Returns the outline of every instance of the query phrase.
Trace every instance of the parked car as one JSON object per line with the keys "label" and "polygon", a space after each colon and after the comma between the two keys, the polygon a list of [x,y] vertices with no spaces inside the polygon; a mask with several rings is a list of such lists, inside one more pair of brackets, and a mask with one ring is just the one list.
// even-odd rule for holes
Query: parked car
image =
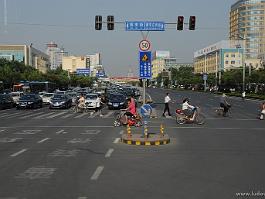
{"label": "parked car", "polygon": [[49,108],[51,109],[54,108],[70,108],[72,105],[72,100],[70,96],[68,95],[58,94],[54,94],[54,95],[51,99]]}
{"label": "parked car", "polygon": [[41,108],[43,103],[42,98],[37,94],[26,94],[22,96],[21,96],[19,100],[17,105],[17,109],[24,108],[35,108],[39,107]]}
{"label": "parked car", "polygon": [[14,103],[13,99],[10,94],[0,94],[0,109],[3,109],[10,108],[14,107]]}
{"label": "parked car", "polygon": [[96,93],[91,94],[93,93],[89,94],[88,93],[85,97],[85,103],[87,108],[96,109],[100,108],[101,106],[101,100],[98,94]]}
{"label": "parked car", "polygon": [[13,99],[15,104],[18,104],[18,102],[21,96],[25,95],[24,94],[23,92],[11,92],[11,95]]}
{"label": "parked car", "polygon": [[44,95],[43,93],[42,99],[44,104],[50,104],[51,99],[54,95],[54,93],[45,93]]}
{"label": "parked car", "polygon": [[126,103],[126,97],[124,95],[117,93],[113,94],[115,93],[111,94],[110,94],[108,98],[108,102],[107,104],[109,109],[119,109],[126,108],[127,104]]}

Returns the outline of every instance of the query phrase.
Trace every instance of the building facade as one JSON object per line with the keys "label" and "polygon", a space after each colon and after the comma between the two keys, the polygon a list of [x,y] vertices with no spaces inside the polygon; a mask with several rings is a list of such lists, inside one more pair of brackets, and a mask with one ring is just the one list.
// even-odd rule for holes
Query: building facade
{"label": "building facade", "polygon": [[235,39],[240,39],[244,40],[245,44],[245,55],[246,59],[252,58],[257,59],[257,58],[261,59],[264,64],[265,56],[265,0],[239,0],[231,6],[230,15],[230,39],[234,40]]}
{"label": "building facade", "polygon": [[47,47],[46,52],[48,56],[49,54],[50,60],[50,69],[52,70],[56,70],[57,68],[62,66],[62,58],[63,56],[67,56],[67,52],[65,52],[63,48],[59,48],[57,44],[53,42],[49,42],[51,43],[47,44]]}
{"label": "building facade", "polygon": [[99,53],[96,53],[96,54],[84,56],[63,56],[62,61],[62,69],[70,72],[71,73],[77,73],[79,69],[87,69],[89,70],[89,74],[86,74],[94,77],[101,77],[105,76],[105,74],[103,66],[101,64],[101,57]]}
{"label": "building facade", "polygon": [[37,49],[32,47],[32,45],[0,45],[0,58],[4,58],[8,60],[13,61],[11,60],[22,62],[26,65],[32,66],[33,67],[43,73],[46,73],[50,65],[49,58],[49,56],[41,51]]}

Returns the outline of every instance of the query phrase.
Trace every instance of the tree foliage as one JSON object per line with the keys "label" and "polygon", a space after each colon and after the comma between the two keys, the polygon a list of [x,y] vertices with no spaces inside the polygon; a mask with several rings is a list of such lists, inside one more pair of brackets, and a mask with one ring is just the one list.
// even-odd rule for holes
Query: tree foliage
{"label": "tree foliage", "polygon": [[59,68],[55,70],[50,70],[45,74],[42,73],[30,66],[26,66],[22,63],[17,61],[9,61],[5,59],[0,59],[0,81],[3,81],[6,88],[12,88],[13,85],[20,82],[21,81],[49,81],[55,83],[58,88],[66,88],[70,85],[75,86],[91,86],[91,83],[92,85],[94,79],[90,77],[84,76],[77,76],[72,74],[68,74],[68,72],[63,70]]}

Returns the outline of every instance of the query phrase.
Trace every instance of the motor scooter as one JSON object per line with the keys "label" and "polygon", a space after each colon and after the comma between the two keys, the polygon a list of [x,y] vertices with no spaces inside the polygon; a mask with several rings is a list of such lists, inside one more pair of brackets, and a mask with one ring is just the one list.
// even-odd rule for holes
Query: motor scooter
{"label": "motor scooter", "polygon": [[182,109],[176,109],[176,120],[177,124],[184,125],[182,124],[190,123],[194,123],[200,125],[204,124],[205,122],[205,117],[204,115],[200,113],[200,109],[199,107],[195,107],[193,115],[194,113],[195,115],[194,120],[191,119],[193,118],[186,115],[185,114]]}

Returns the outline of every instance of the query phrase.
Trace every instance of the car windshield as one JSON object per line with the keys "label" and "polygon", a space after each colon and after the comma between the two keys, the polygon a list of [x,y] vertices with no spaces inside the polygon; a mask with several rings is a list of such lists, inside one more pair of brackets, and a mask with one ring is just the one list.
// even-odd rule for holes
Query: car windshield
{"label": "car windshield", "polygon": [[6,98],[6,95],[0,94],[0,100],[2,100]]}
{"label": "car windshield", "polygon": [[125,101],[125,97],[121,95],[111,95],[110,100],[113,101]]}
{"label": "car windshield", "polygon": [[21,95],[18,93],[11,93],[12,97],[19,97]]}
{"label": "car windshield", "polygon": [[44,94],[43,97],[51,97],[55,94],[49,93],[51,94]]}
{"label": "car windshield", "polygon": [[65,97],[64,95],[60,95],[56,94],[57,95],[54,95],[53,99],[56,100],[60,99],[59,100],[66,98]]}
{"label": "car windshield", "polygon": [[34,100],[35,99],[35,95],[25,95],[20,98],[22,100]]}
{"label": "car windshield", "polygon": [[97,99],[97,95],[86,95],[86,99],[94,99],[92,100]]}

